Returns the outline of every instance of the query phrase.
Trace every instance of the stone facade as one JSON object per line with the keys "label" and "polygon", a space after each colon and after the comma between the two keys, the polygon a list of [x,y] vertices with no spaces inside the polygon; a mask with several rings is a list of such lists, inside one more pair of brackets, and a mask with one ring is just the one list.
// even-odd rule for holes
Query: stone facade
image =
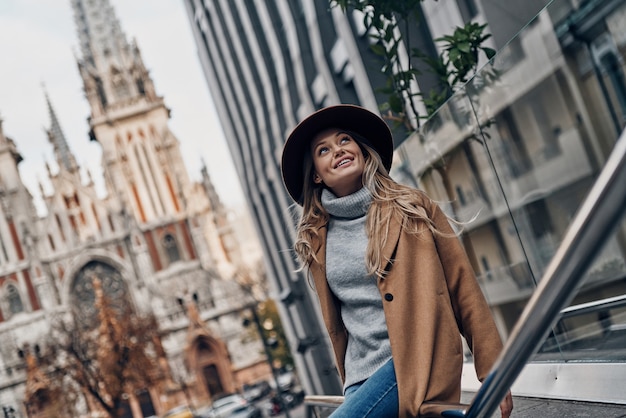
{"label": "stone facade", "polygon": [[[88,167],[78,167],[49,98],[46,94],[50,118],[47,134],[54,151],[55,163],[46,166],[52,191],[47,193],[40,187],[45,203],[46,215],[37,214],[31,193],[22,182],[18,168],[21,159],[16,142],[5,135],[0,121],[0,404],[13,406],[17,416],[28,416],[23,404],[27,385],[27,367],[17,352],[26,345],[44,347],[53,317],[70,312],[85,321],[95,316],[93,277],[100,278],[105,293],[114,301],[127,300],[138,314],[155,315],[163,336],[162,343],[174,380],[182,385],[196,384],[194,400],[202,404],[221,391],[234,391],[239,383],[238,371],[247,376],[250,368],[263,363],[260,341],[242,342],[241,311],[254,300],[236,281],[244,263],[226,212],[212,186],[207,170],[203,170],[203,182],[190,182],[180,151],[178,140],[168,128],[169,110],[156,91],[136,45],[128,43],[107,0],[99,2],[72,0],[81,48],[78,64],[90,110],[90,138],[102,146],[102,165],[106,187],[106,197],[98,194]],[[202,333],[190,328],[189,304],[193,304]],[[206,382],[206,367],[211,364],[217,367],[217,382]]]}

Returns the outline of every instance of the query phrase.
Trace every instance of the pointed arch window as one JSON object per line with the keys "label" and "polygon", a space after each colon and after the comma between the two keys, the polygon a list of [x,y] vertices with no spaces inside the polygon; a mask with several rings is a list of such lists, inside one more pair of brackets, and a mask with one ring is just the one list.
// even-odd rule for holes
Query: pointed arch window
{"label": "pointed arch window", "polygon": [[165,249],[170,263],[173,263],[181,259],[179,249],[176,241],[173,235],[168,233],[169,234],[165,234],[162,241],[164,249]]}
{"label": "pointed arch window", "polygon": [[125,99],[129,97],[130,93],[128,85],[126,81],[120,76],[120,77],[114,79],[113,83],[115,91],[116,96],[120,99]]}
{"label": "pointed arch window", "polygon": [[3,262],[3,261],[7,261],[7,263],[9,259],[6,247],[5,246],[4,242],[1,235],[0,236],[0,248],[2,252],[3,258],[0,257],[0,264],[4,263]]}
{"label": "pointed arch window", "polygon": [[103,109],[107,109],[106,108],[108,104],[108,101],[102,80],[98,77],[96,78],[95,79],[96,87],[99,99]]}
{"label": "pointed arch window", "polygon": [[119,99],[127,99],[130,95],[130,91],[128,83],[123,73],[119,69],[115,67],[111,67],[110,74],[111,72],[111,78],[116,97]]}
{"label": "pointed arch window", "polygon": [[128,288],[119,271],[114,267],[104,262],[97,260],[93,260],[84,265],[73,279],[71,291],[71,305],[78,320],[81,324],[89,328],[96,325],[97,319],[97,310],[95,306],[95,293],[93,282],[96,278],[100,280],[103,292],[109,298],[112,308],[119,313],[127,312],[132,308],[128,296]]}
{"label": "pointed arch window", "polygon": [[13,285],[8,285],[6,289],[6,297],[8,309],[11,314],[12,315],[20,313],[24,311],[24,306],[21,297],[17,288]]}
{"label": "pointed arch window", "polygon": [[139,93],[141,96],[145,96],[146,93],[144,83],[142,79],[141,78],[137,78],[136,81],[137,88]]}

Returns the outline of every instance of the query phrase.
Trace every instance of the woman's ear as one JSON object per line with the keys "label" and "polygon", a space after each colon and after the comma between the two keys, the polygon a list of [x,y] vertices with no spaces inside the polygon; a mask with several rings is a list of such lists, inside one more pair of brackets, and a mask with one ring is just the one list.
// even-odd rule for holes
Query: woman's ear
{"label": "woman's ear", "polygon": [[316,173],[314,173],[313,179],[314,183],[319,184],[323,183],[322,182],[322,178]]}

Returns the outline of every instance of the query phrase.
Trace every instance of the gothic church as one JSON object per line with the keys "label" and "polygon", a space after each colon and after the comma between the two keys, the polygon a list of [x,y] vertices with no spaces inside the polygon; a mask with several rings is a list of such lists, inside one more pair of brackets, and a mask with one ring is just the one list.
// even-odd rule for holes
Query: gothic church
{"label": "gothic church", "polygon": [[[233,391],[247,380],[254,379],[263,360],[259,341],[244,342],[241,315],[252,300],[234,281],[242,259],[223,207],[204,168],[202,183],[192,183],[180,153],[179,142],[168,127],[169,110],[157,92],[136,44],[128,42],[108,0],[71,0],[80,46],[79,70],[90,109],[89,138],[102,146],[102,168],[107,192],[105,198],[97,195],[91,174],[82,174],[58,120],[50,97],[45,96],[49,111],[48,136],[58,168],[47,167],[51,194],[41,189],[47,213],[42,217],[38,215],[31,195],[21,180],[18,166],[20,162],[19,139],[12,140],[4,133],[0,122],[0,404],[10,406],[27,417],[24,406],[28,369],[18,354],[25,345],[35,346],[44,344],[52,316],[61,312],[71,312],[86,321],[95,315],[93,277],[99,278],[103,291],[114,301],[124,300],[138,312],[154,314],[163,336],[162,344],[175,381],[196,384],[196,399],[207,399],[216,394]],[[133,416],[143,416],[150,408],[160,414],[167,406],[157,399],[163,394],[153,393],[150,400],[134,400]]]}

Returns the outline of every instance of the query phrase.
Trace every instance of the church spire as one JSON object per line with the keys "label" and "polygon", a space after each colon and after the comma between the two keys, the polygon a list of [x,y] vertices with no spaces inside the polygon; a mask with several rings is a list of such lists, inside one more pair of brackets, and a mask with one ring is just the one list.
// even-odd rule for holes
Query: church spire
{"label": "church spire", "polygon": [[210,205],[213,211],[220,214],[224,213],[225,209],[215,188],[212,181],[210,176],[206,165],[203,158],[201,161],[202,164],[201,169],[202,180],[202,184],[208,197]]}
{"label": "church spire", "polygon": [[44,91],[46,102],[48,107],[50,122],[50,128],[46,130],[49,141],[53,146],[56,159],[59,167],[64,169],[71,173],[77,172],[78,168],[74,155],[71,153],[64,134],[61,128],[60,124],[50,100],[48,94]]}
{"label": "church spire", "polygon": [[161,103],[162,99],[156,96],[153,83],[144,64],[137,46],[128,42],[109,0],[71,0],[79,39],[81,56],[78,60],[79,71],[83,80],[85,92],[92,111],[92,118],[103,116],[111,111],[142,99],[150,103]]}
{"label": "church spire", "polygon": [[0,154],[8,151],[12,157],[16,165],[22,161],[22,157],[19,153],[12,139],[6,136],[3,131],[3,120],[0,114]]}

